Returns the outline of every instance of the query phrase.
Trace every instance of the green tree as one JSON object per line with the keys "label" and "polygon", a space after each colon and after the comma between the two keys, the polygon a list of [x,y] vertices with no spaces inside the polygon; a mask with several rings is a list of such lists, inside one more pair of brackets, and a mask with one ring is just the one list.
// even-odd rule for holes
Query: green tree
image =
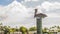
{"label": "green tree", "polygon": [[0,31],[3,31],[3,26],[2,25],[4,24],[0,23]]}
{"label": "green tree", "polygon": [[29,31],[36,31],[38,29],[36,27],[33,27],[29,28]]}
{"label": "green tree", "polygon": [[20,30],[16,28],[17,33],[18,31]]}
{"label": "green tree", "polygon": [[17,26],[16,25],[16,28],[15,28],[18,33],[19,30]]}
{"label": "green tree", "polygon": [[19,28],[21,29],[19,30],[23,33],[21,34],[25,34],[27,30],[27,28],[23,26]]}
{"label": "green tree", "polygon": [[10,29],[6,26],[4,26],[4,34],[5,34],[9,33],[10,34],[9,30]]}
{"label": "green tree", "polygon": [[58,25],[57,28],[58,32],[60,32],[60,27]]}
{"label": "green tree", "polygon": [[43,32],[47,32],[48,28],[45,27],[43,30]]}
{"label": "green tree", "polygon": [[10,31],[11,32],[15,32],[17,30],[15,28],[11,28]]}

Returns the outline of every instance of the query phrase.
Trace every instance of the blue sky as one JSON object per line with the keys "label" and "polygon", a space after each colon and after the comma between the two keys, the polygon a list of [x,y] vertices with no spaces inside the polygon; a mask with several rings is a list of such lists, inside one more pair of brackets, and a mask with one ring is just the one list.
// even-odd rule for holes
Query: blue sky
{"label": "blue sky", "polygon": [[0,5],[7,5],[11,3],[12,2],[14,1],[12,0],[0,0]]}
{"label": "blue sky", "polygon": [[[2,16],[0,19],[3,24],[4,25],[8,25],[12,27],[19,26],[26,26],[28,28],[34,26],[36,26],[36,20],[37,19],[33,18],[34,12],[34,8],[38,8],[38,13],[42,12],[43,13],[47,14],[48,18],[47,16],[44,20],[43,18],[43,25],[44,27],[48,27],[56,25],[60,25],[60,20],[59,22],[60,18],[60,0],[0,0],[0,16]],[[24,11],[24,12],[23,13],[23,11]]]}
{"label": "blue sky", "polygon": [[[0,5],[4,5],[2,6],[8,5],[14,1],[14,0],[0,0]],[[20,2],[24,0],[16,0],[16,1]]]}
{"label": "blue sky", "polygon": [[[60,0],[37,0],[40,2],[36,2],[30,1],[31,2],[26,2],[26,4],[30,6],[31,3],[40,4],[44,2],[44,1],[55,2],[60,2]],[[4,5],[4,6],[9,4],[13,2],[15,0],[0,0],[0,5]],[[21,2],[22,1],[26,1],[24,0],[17,0],[15,1]]]}

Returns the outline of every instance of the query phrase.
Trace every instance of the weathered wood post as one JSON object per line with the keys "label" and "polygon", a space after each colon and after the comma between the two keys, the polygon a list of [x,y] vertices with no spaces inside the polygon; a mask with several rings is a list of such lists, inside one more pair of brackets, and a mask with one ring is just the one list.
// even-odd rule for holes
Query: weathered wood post
{"label": "weathered wood post", "polygon": [[36,20],[37,26],[37,34],[42,34],[42,18],[47,17],[46,15],[41,13],[37,14],[37,9],[35,9],[35,13],[34,17],[36,17],[37,22]]}

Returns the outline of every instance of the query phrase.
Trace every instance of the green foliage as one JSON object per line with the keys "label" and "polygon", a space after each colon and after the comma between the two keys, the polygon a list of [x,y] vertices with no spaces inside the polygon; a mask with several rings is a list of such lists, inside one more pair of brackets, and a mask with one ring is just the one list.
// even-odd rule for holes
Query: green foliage
{"label": "green foliage", "polygon": [[36,31],[38,29],[36,27],[32,27],[28,30],[31,31]]}
{"label": "green foliage", "polygon": [[16,29],[16,31],[19,31],[19,29]]}
{"label": "green foliage", "polygon": [[20,26],[20,31],[22,32],[26,32],[27,28],[22,26],[21,28]]}
{"label": "green foliage", "polygon": [[10,33],[10,29],[6,26],[4,26],[4,34]]}
{"label": "green foliage", "polygon": [[26,31],[27,33],[27,28],[23,26],[19,28],[21,29],[19,30],[23,33],[21,34],[25,34]]}
{"label": "green foliage", "polygon": [[15,32],[17,30],[15,28],[11,28],[10,31],[11,32]]}
{"label": "green foliage", "polygon": [[48,28],[45,27],[43,30],[43,32],[47,32]]}

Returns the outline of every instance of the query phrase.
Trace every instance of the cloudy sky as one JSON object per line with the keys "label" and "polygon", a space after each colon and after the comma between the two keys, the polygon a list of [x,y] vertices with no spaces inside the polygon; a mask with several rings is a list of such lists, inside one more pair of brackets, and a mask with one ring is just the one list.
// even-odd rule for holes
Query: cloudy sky
{"label": "cloudy sky", "polygon": [[50,27],[56,25],[58,25],[56,26],[60,25],[60,0],[0,0],[0,22],[4,23],[2,24],[4,25],[8,25],[12,27],[17,27],[15,26],[21,27],[19,26],[24,26],[28,28],[34,26],[36,26],[36,19],[34,17],[34,9],[37,8],[38,9],[38,13],[44,13],[49,17],[47,17],[42,20],[43,22],[43,27]]}

